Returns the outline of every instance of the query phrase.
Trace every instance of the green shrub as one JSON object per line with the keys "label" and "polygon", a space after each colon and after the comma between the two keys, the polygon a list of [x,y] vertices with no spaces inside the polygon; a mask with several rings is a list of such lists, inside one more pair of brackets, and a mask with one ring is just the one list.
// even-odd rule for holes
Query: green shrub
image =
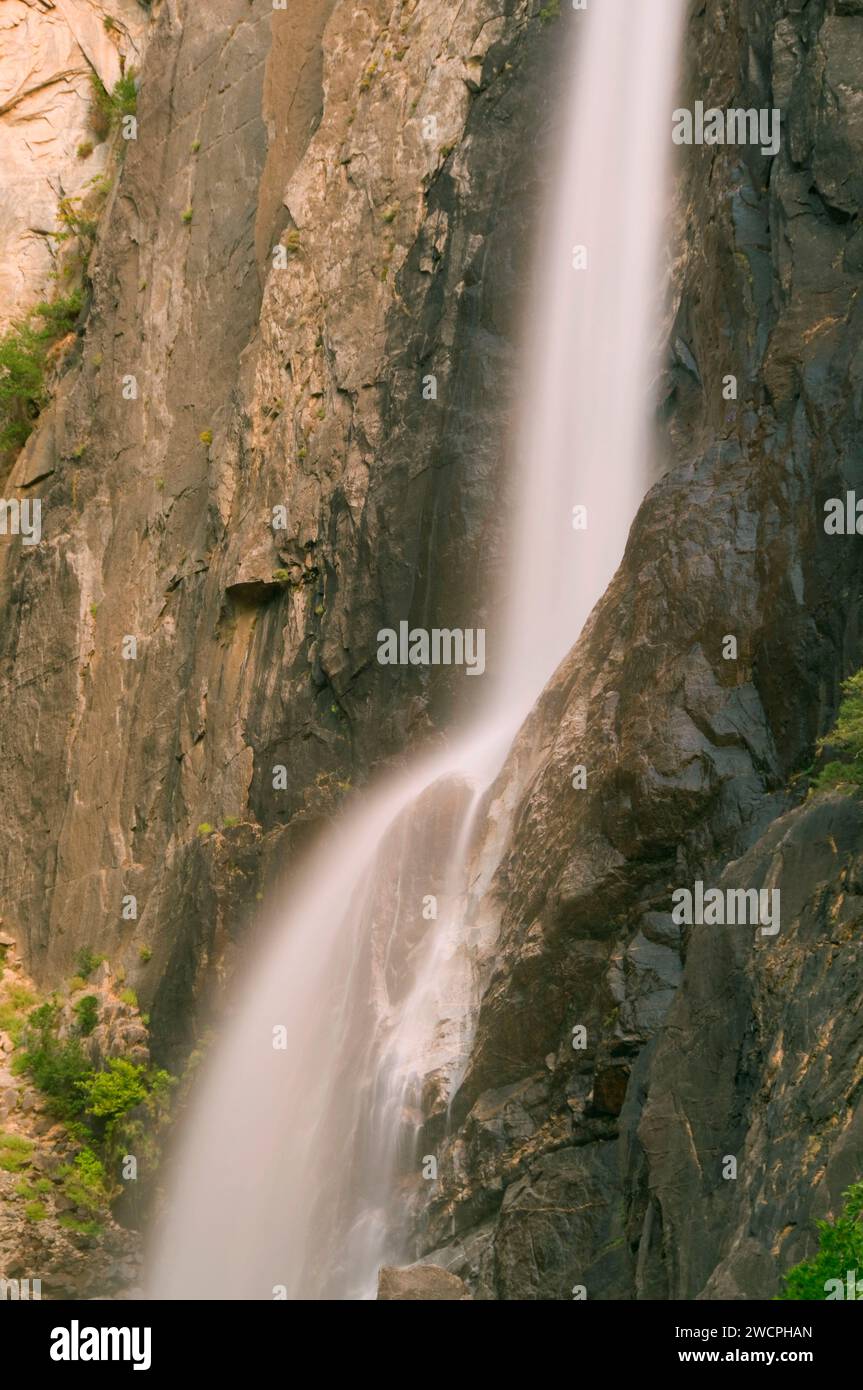
{"label": "green shrub", "polygon": [[97,996],[88,995],[77,1003],[74,1007],[78,1030],[81,1036],[86,1037],[91,1035],[98,1022],[99,1000]]}
{"label": "green shrub", "polygon": [[134,68],[130,68],[127,72],[120,77],[114,85],[111,96],[112,106],[116,111],[118,120],[124,116],[137,114],[137,88]]}
{"label": "green shrub", "polygon": [[18,1173],[29,1167],[33,1147],[33,1143],[17,1135],[0,1131],[0,1170],[12,1173]]}
{"label": "green shrub", "polygon": [[142,964],[147,964],[152,958],[152,949],[147,945],[142,945],[139,950],[139,959]]}
{"label": "green shrub", "polygon": [[100,77],[95,72],[91,73],[91,103],[89,123],[91,129],[98,140],[103,141],[117,127],[124,116],[136,114],[137,105],[137,89],[135,81],[135,70],[131,67],[128,72],[120,76],[109,94]]}
{"label": "green shrub", "polygon": [[100,1159],[90,1147],[85,1147],[76,1156],[73,1163],[65,1165],[59,1170],[63,1193],[78,1208],[82,1208],[92,1214],[99,1213],[106,1207],[110,1195],[104,1166]]}
{"label": "green shrub", "polygon": [[48,1098],[50,1111],[61,1119],[72,1119],[84,1112],[85,1104],[79,1086],[92,1069],[77,1038],[60,1042],[56,1035],[59,1009],[52,1000],[30,1013],[22,1039],[25,1051],[22,1060],[23,1067],[31,1076],[37,1087]]}
{"label": "green shrub", "polygon": [[97,955],[90,951],[89,948],[82,948],[78,953],[76,957],[76,967],[78,972],[78,976],[86,981],[93,973],[105,960],[104,955]]}
{"label": "green shrub", "polygon": [[80,293],[38,304],[30,315],[13,323],[0,340],[0,450],[22,448],[34,426],[34,422],[47,402],[45,377],[48,354],[54,344],[71,332],[82,308],[82,299]]}
{"label": "green shrub", "polygon": [[106,1070],[91,1073],[80,1081],[80,1087],[84,1100],[84,1108],[87,1114],[108,1121],[116,1120],[141,1103],[147,1096],[146,1070],[142,1065],[134,1064],[123,1058],[114,1058],[109,1060]]}
{"label": "green shrub", "polygon": [[836,1222],[817,1221],[820,1240],[819,1252],[812,1260],[800,1262],[783,1276],[784,1291],[778,1296],[780,1300],[825,1300],[829,1297],[826,1285],[829,1280],[838,1280],[844,1285],[849,1271],[857,1271],[855,1278],[863,1274],[863,1182],[857,1182],[844,1193],[844,1206]]}
{"label": "green shrub", "polygon": [[82,1220],[67,1212],[60,1215],[59,1220],[59,1225],[64,1228],[77,1234],[96,1237],[102,1233],[103,1228],[101,1224],[92,1220]]}
{"label": "green shrub", "polygon": [[134,989],[129,988],[120,993],[120,1001],[134,1008],[138,1008],[138,1000],[137,995]]}
{"label": "green shrub", "polygon": [[37,1001],[35,995],[27,988],[19,984],[11,984],[7,991],[7,998],[13,1008],[18,1011],[30,1009],[35,1005]]}
{"label": "green shrub", "polygon": [[25,1207],[25,1215],[27,1219],[34,1222],[45,1220],[50,1215],[47,1208],[41,1201],[35,1200],[27,1203]]}
{"label": "green shrub", "polygon": [[847,761],[832,760],[820,770],[813,783],[814,791],[838,787],[852,790],[863,786],[863,669],[844,682],[842,686],[843,696],[833,731],[818,742],[819,749],[829,746],[844,751],[848,756]]}
{"label": "green shrub", "polygon": [[17,1196],[29,1200],[42,1196],[50,1195],[53,1191],[53,1184],[48,1178],[42,1178],[33,1182],[26,1180],[19,1183],[15,1190]]}

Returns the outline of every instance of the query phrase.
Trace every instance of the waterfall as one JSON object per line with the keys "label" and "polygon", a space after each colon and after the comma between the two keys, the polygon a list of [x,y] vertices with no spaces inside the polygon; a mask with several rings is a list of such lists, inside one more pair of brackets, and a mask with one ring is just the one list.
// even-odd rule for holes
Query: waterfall
{"label": "waterfall", "polygon": [[[502,849],[506,824],[482,825],[487,796],[520,725],[613,575],[647,481],[651,382],[656,373],[670,161],[672,96],[685,0],[591,0],[586,12],[565,16],[572,49],[563,133],[538,242],[537,267],[525,328],[509,590],[502,598],[498,630],[504,654],[475,722],[448,747],[362,795],[308,857],[247,979],[186,1118],[149,1281],[153,1297],[270,1299],[282,1288],[291,1299],[373,1297],[379,1264],[409,1258],[405,1216],[422,1183],[416,1140],[429,1113],[442,1124],[469,1055],[479,992],[472,939],[477,908]],[[587,529],[575,528],[576,507],[586,508]],[[586,248],[587,269],[578,268],[577,246]],[[287,1045],[273,1047],[275,1028]]]}

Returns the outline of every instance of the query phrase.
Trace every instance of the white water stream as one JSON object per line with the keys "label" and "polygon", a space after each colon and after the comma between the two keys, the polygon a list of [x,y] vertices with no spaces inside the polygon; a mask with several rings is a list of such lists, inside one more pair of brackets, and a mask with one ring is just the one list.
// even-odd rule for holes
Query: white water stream
{"label": "white water stream", "polygon": [[[281,1285],[292,1299],[373,1297],[378,1266],[411,1258],[404,1225],[422,1159],[415,1147],[421,1105],[444,1111],[465,1069],[480,991],[469,921],[495,866],[494,853],[472,859],[482,835],[483,794],[499,772],[519,727],[614,573],[647,481],[651,382],[655,374],[671,156],[671,110],[685,0],[590,0],[588,11],[562,15],[572,58],[557,168],[538,240],[537,272],[525,335],[509,592],[494,630],[505,650],[474,723],[446,751],[421,759],[407,772],[361,795],[308,858],[210,1059],[185,1125],[149,1282],[153,1298],[271,1299]],[[573,530],[573,507],[587,507],[588,529]],[[430,894],[438,899],[437,920],[424,920],[423,905]],[[573,268],[575,246],[587,247],[588,269]],[[287,1029],[287,1047],[273,1048],[273,1028]]]}

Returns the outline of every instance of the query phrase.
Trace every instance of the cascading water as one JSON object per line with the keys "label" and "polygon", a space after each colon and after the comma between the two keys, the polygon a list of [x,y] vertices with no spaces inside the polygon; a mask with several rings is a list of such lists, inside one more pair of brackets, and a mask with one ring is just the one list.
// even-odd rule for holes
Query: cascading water
{"label": "cascading water", "polygon": [[[647,478],[649,390],[655,366],[661,259],[671,147],[671,101],[685,0],[592,0],[586,12],[570,18],[574,57],[559,164],[545,220],[526,340],[511,578],[500,626],[504,655],[478,721],[450,747],[362,797],[311,855],[214,1054],[190,1114],[154,1259],[149,1292],[159,1298],[272,1298],[279,1287],[291,1298],[373,1297],[379,1264],[408,1257],[403,1217],[420,1162],[412,1147],[423,1110],[444,1111],[463,1072],[476,1015],[478,984],[469,931],[468,883],[472,852],[482,840],[479,812],[521,723],[614,573]],[[477,859],[469,901],[477,903],[495,865],[502,835],[498,824]],[[573,529],[574,507],[586,508],[587,529]],[[426,922],[422,908],[434,896],[438,917]],[[587,269],[576,269],[575,247],[586,248]],[[273,1047],[274,1029],[282,1027],[286,1046]]]}

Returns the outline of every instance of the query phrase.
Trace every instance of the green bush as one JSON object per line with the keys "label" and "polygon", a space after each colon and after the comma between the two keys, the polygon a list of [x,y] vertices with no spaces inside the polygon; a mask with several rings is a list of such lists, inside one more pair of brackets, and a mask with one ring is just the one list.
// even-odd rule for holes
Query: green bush
{"label": "green bush", "polygon": [[48,352],[53,345],[72,330],[81,311],[82,299],[79,292],[66,297],[38,304],[30,315],[13,323],[0,340],[0,450],[16,449],[22,447],[34,427],[34,423],[46,403],[45,376]]}
{"label": "green bush", "polygon": [[28,1017],[22,1040],[24,1048],[23,1065],[39,1089],[48,1098],[51,1111],[60,1119],[72,1119],[83,1114],[86,1105],[79,1086],[92,1069],[77,1038],[61,1042],[56,1035],[59,1008],[52,1000],[32,1012]]}
{"label": "green bush", "polygon": [[863,786],[863,669],[844,682],[842,686],[843,696],[840,706],[835,727],[831,733],[819,741],[819,749],[829,746],[844,751],[849,756],[847,761],[831,761],[822,768],[813,782],[813,790],[820,790],[838,787],[853,789]]}
{"label": "green bush", "polygon": [[119,78],[109,93],[98,74],[91,72],[91,89],[90,128],[101,142],[117,127],[124,116],[136,114],[137,105],[137,89],[135,79],[135,70],[132,68]]}
{"label": "green bush", "polygon": [[33,1147],[33,1143],[17,1135],[0,1131],[0,1170],[12,1173],[18,1173],[29,1167]]}
{"label": "green bush", "polygon": [[103,1229],[101,1224],[92,1220],[80,1220],[72,1214],[67,1212],[60,1215],[58,1224],[62,1227],[77,1234],[96,1237],[102,1233]]}
{"label": "green bush", "polygon": [[146,1069],[141,1065],[136,1065],[123,1058],[114,1058],[109,1060],[106,1070],[94,1072],[80,1082],[86,1114],[109,1121],[118,1119],[143,1101],[147,1096]]}
{"label": "green bush", "polygon": [[42,1178],[33,1182],[24,1180],[18,1184],[15,1190],[17,1196],[27,1200],[33,1200],[41,1196],[51,1195],[53,1191],[53,1184],[48,1178]]}
{"label": "green bush", "polygon": [[[170,1091],[176,1080],[163,1070],[135,1064],[125,1058],[112,1058],[98,1071],[90,1064],[81,1045],[80,1034],[94,1018],[97,996],[87,996],[76,1005],[77,1036],[60,1040],[61,1006],[56,996],[29,1012],[21,1036],[22,1049],[13,1060],[13,1071],[25,1071],[48,1099],[48,1109],[64,1123],[69,1140],[81,1147],[74,1162],[59,1171],[66,1195],[88,1214],[100,1214],[121,1190],[117,1177],[122,1154],[133,1152],[154,1168],[159,1159],[160,1133],[168,1122]],[[32,1145],[14,1135],[4,1136],[0,1131],[0,1169],[20,1174],[29,1167]],[[93,960],[82,963],[92,969]],[[39,1196],[38,1188],[29,1195]]]}
{"label": "green bush", "polygon": [[78,953],[76,960],[76,967],[78,972],[78,976],[82,978],[86,981],[105,959],[104,955],[96,955],[87,948],[82,948]]}
{"label": "green bush", "polygon": [[114,85],[111,96],[112,106],[116,111],[118,119],[124,116],[137,114],[137,88],[134,68],[130,68],[127,72],[120,77]]}
{"label": "green bush", "polygon": [[800,1263],[783,1276],[784,1288],[779,1300],[824,1300],[828,1299],[827,1281],[839,1279],[844,1287],[848,1271],[857,1271],[855,1278],[863,1276],[863,1181],[853,1185],[843,1194],[844,1206],[836,1222],[821,1221],[817,1223],[820,1239],[820,1247],[816,1256],[811,1260]]}
{"label": "green bush", "polygon": [[92,1214],[101,1212],[107,1204],[109,1197],[108,1185],[104,1165],[91,1148],[85,1147],[76,1156],[74,1162],[61,1168],[58,1174],[62,1181],[63,1194],[78,1207]]}
{"label": "green bush", "polygon": [[81,1036],[86,1037],[93,1033],[98,1021],[99,1000],[97,996],[89,995],[79,1001],[74,1007],[78,1030]]}

